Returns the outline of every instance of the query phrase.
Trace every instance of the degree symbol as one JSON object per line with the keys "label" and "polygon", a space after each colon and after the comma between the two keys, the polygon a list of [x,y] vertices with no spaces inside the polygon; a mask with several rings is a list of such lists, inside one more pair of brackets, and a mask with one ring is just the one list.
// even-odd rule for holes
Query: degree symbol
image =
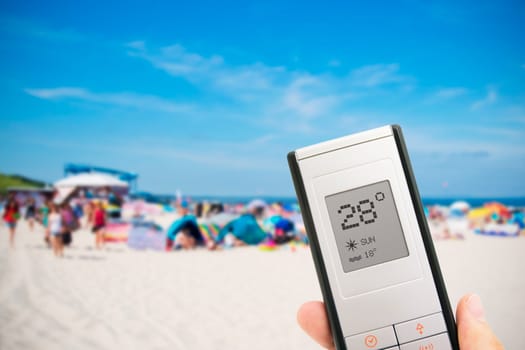
{"label": "degree symbol", "polygon": [[382,192],[377,192],[375,195],[376,200],[378,201],[382,201],[385,197],[384,193]]}

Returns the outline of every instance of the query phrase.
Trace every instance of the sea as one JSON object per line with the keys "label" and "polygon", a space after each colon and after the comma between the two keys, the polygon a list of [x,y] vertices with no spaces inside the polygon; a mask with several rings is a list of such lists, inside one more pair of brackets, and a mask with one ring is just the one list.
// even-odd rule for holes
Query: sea
{"label": "sea", "polygon": [[[435,197],[423,197],[422,200],[425,206],[439,205],[444,206],[448,206],[457,201],[465,201],[472,207],[480,207],[487,203],[496,202],[503,204],[509,207],[525,208],[525,197],[449,197],[445,198]],[[255,199],[260,199],[268,203],[274,203],[279,202],[283,204],[293,204],[297,203],[296,197],[286,196],[188,196],[193,201],[201,201],[218,202],[226,204],[246,204]]]}

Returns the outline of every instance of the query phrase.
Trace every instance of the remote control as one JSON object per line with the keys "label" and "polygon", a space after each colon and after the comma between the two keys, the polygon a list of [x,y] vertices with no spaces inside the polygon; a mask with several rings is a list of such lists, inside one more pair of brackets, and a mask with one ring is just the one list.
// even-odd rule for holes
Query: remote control
{"label": "remote control", "polygon": [[395,124],[358,133],[295,150],[287,155],[296,192],[304,221],[336,348],[352,350],[390,349],[411,350],[459,350],[455,321],[452,312],[400,127]]}

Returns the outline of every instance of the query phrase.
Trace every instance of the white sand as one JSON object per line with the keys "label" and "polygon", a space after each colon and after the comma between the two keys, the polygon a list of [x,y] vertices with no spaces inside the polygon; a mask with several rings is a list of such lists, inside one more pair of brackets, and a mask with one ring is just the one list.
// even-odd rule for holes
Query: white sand
{"label": "white sand", "polygon": [[[23,223],[19,225],[16,251],[8,250],[6,227],[0,228],[0,349],[296,349],[319,349],[296,325],[295,312],[303,301],[321,298],[309,250],[265,252],[250,248],[218,252],[203,251],[164,253],[129,251],[125,245],[109,245],[106,251],[92,250],[92,235],[86,231],[76,233],[73,247],[67,250],[65,259],[57,259],[44,247],[41,228],[31,234]],[[497,238],[468,235],[466,241],[441,241],[436,243],[451,299],[454,305],[463,293],[475,290],[483,298],[490,321],[508,349],[525,349],[525,336],[522,331],[525,308],[525,238]]]}

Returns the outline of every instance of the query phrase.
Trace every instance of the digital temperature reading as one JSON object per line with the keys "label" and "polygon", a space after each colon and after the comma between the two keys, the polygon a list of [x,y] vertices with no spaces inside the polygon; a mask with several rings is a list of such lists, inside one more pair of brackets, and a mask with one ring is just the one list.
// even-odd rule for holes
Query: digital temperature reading
{"label": "digital temperature reading", "polygon": [[340,257],[344,272],[349,272],[397,259],[408,256],[409,254],[391,190],[390,184],[388,180],[380,182],[343,192],[327,196],[326,202]]}

